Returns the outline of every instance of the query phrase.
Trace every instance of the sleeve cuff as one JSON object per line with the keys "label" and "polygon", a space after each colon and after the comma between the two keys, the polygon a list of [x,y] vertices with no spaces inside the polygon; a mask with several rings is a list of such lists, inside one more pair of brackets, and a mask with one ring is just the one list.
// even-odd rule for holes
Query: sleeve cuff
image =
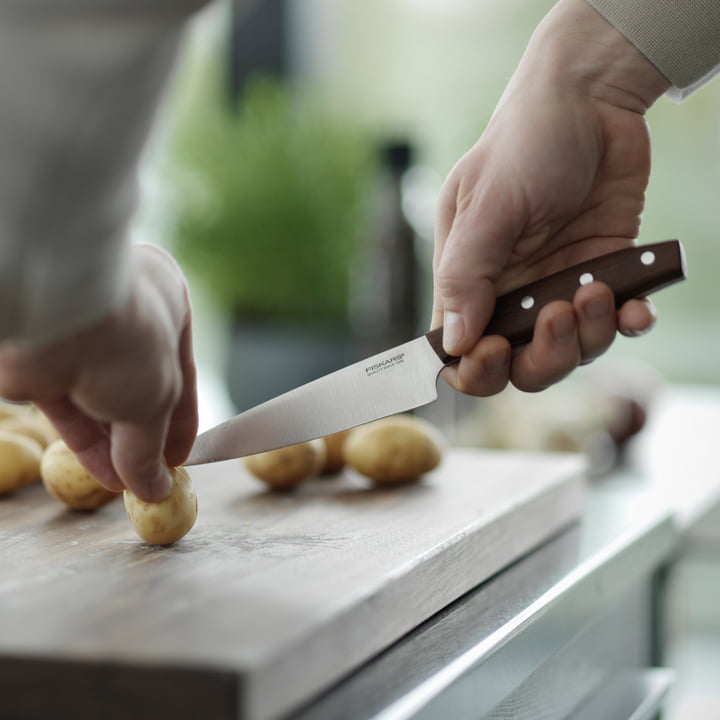
{"label": "sleeve cuff", "polygon": [[704,85],[720,71],[720,3],[716,0],[587,0],[590,4],[643,53],[674,86],[666,93],[672,100],[682,100]]}

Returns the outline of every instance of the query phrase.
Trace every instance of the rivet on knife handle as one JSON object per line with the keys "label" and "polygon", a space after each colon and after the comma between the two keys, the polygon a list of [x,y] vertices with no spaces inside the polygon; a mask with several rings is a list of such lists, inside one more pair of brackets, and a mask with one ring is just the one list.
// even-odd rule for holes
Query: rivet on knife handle
{"label": "rivet on knife handle", "polygon": [[[601,281],[610,287],[614,293],[616,308],[633,298],[644,296],[686,278],[683,247],[677,239],[663,242],[624,249],[581,263],[517,289],[497,298],[494,313],[485,331],[485,335],[496,334],[504,336],[515,346],[525,344],[531,340],[536,319],[541,309],[550,302],[556,300],[572,300],[578,288],[593,281]],[[459,359],[443,351],[442,342],[442,326],[429,332],[426,337],[444,364],[451,364]]]}

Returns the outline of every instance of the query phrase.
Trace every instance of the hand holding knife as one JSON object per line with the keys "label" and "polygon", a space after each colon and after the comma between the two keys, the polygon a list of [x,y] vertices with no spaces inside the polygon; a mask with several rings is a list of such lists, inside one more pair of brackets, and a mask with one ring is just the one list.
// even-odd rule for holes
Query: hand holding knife
{"label": "hand holding knife", "polygon": [[[246,456],[324,436],[390,415],[411,410],[437,399],[436,381],[441,370],[459,359],[446,353],[442,346],[442,328],[436,328],[425,335],[319,378],[242,413],[198,436],[186,464],[195,465]],[[507,338],[513,346],[525,344],[531,339],[537,315],[544,306],[555,300],[571,300],[579,286],[595,281],[606,283],[614,293],[617,308],[634,297],[642,297],[685,278],[684,254],[679,240],[623,249],[576,265],[517,289],[497,298],[494,313],[485,331],[485,335],[498,334]]]}

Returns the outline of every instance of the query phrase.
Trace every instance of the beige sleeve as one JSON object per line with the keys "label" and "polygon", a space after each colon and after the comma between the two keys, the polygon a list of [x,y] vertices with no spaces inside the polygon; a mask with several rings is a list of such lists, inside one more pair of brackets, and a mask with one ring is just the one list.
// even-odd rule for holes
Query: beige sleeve
{"label": "beige sleeve", "polygon": [[0,339],[12,338],[41,344],[96,322],[122,299],[130,283],[128,227],[136,205],[136,178],[138,165],[162,91],[172,67],[186,18],[201,3],[184,0],[173,2],[122,0],[52,0],[0,0],[0,267]]}
{"label": "beige sleeve", "polygon": [[668,93],[672,99],[680,100],[686,97],[704,84],[720,71],[720,0],[587,0],[596,9],[640,50],[669,80],[674,85]]}

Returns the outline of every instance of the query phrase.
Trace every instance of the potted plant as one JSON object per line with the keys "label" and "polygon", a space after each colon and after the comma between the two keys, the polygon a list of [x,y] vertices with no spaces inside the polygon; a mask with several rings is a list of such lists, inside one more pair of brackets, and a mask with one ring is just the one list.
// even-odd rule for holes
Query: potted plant
{"label": "potted plant", "polygon": [[241,409],[333,369],[348,360],[348,316],[350,273],[362,223],[366,194],[372,172],[370,148],[363,135],[315,101],[295,96],[278,81],[259,78],[247,85],[237,109],[231,109],[217,96],[197,99],[180,124],[173,147],[176,207],[175,251],[184,269],[207,288],[234,328],[228,370],[229,395]]}

